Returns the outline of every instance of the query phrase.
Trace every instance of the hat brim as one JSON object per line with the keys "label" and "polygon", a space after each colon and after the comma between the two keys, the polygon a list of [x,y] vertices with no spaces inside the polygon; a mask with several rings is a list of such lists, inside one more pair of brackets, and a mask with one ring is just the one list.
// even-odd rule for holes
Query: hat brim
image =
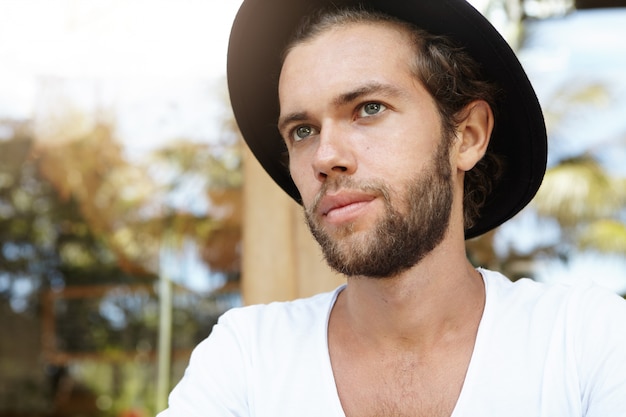
{"label": "hat brim", "polygon": [[537,192],[545,173],[547,157],[547,142],[544,118],[535,93],[516,55],[499,33],[480,13],[464,0],[423,0],[419,1],[391,0],[358,1],[346,0],[245,0],[233,23],[228,50],[227,75],[231,104],[239,129],[252,152],[267,172],[280,187],[300,204],[300,196],[285,164],[285,146],[276,126],[279,113],[278,82],[281,66],[280,56],[293,31],[302,18],[316,9],[330,4],[341,5],[364,4],[369,8],[376,9],[410,22],[434,34],[445,35],[453,39],[481,64],[487,78],[494,82],[504,94],[498,103],[496,124],[491,138],[490,149],[504,159],[504,171],[502,177],[489,195],[474,226],[465,231],[465,239],[478,236],[500,225],[511,218],[527,205]]}

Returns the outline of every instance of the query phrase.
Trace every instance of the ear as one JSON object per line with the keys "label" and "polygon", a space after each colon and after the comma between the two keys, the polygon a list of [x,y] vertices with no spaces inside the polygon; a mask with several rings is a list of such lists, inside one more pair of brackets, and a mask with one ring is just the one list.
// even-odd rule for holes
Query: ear
{"label": "ear", "polygon": [[457,169],[464,171],[469,171],[484,155],[487,149],[493,128],[494,124],[494,117],[490,106],[483,100],[478,100],[469,104],[463,111],[467,115],[460,124],[457,131],[457,136],[459,140],[457,158]]}

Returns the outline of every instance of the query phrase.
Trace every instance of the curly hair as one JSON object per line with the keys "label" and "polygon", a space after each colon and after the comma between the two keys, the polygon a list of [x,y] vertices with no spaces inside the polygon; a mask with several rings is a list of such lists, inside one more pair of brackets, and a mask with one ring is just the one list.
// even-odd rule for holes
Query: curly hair
{"label": "curly hair", "polygon": [[[414,48],[414,58],[410,65],[411,71],[434,99],[441,120],[444,136],[451,144],[460,123],[465,119],[467,106],[473,101],[482,100],[488,103],[494,113],[497,108],[498,88],[485,77],[478,62],[446,36],[434,35],[410,23],[377,11],[368,10],[363,7],[334,7],[321,10],[306,17],[283,52],[283,60],[292,48],[338,26],[359,23],[378,23],[397,28],[406,33]],[[466,230],[474,225],[481,209],[503,170],[503,160],[489,148],[483,158],[470,170],[465,175],[464,183],[463,206],[464,226]]]}

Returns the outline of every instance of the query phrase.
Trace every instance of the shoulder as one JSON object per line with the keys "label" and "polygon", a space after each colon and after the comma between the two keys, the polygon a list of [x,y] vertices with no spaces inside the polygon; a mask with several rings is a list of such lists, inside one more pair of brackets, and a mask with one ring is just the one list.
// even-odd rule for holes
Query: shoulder
{"label": "shoulder", "polygon": [[[552,344],[556,338],[580,349],[586,349],[587,345],[596,343],[598,339],[624,345],[626,338],[626,332],[620,330],[626,322],[626,300],[614,293],[592,284],[547,284],[533,281],[529,279],[521,279],[513,282],[497,272],[481,270],[484,278],[486,290],[486,301],[483,322],[485,328],[493,332],[513,338],[519,338],[520,343]],[[529,337],[533,340],[525,342]]]}
{"label": "shoulder", "polygon": [[487,298],[471,365],[474,384],[467,384],[472,393],[472,406],[482,410],[483,406],[492,395],[494,386],[501,391],[500,400],[488,404],[488,408],[502,410],[497,415],[506,415],[514,407],[522,411],[516,415],[539,415],[537,410],[544,410],[543,415],[583,415],[596,417],[615,416],[617,410],[623,410],[626,404],[626,335],[623,329],[626,318],[626,301],[614,293],[593,285],[547,284],[524,279],[513,282],[497,272],[481,270],[485,284]]}
{"label": "shoulder", "polygon": [[325,325],[327,319],[338,293],[344,288],[342,286],[331,292],[322,293],[308,298],[304,298],[291,301],[285,301],[234,308],[223,314],[218,321],[218,326],[234,327],[243,330],[248,330],[256,332],[271,332],[277,330],[290,331],[309,328],[315,325]]}
{"label": "shoulder", "polygon": [[492,271],[481,269],[488,295],[493,303],[499,305],[503,308],[510,309],[514,307],[521,308],[529,312],[537,310],[545,314],[549,312],[556,314],[575,314],[590,318],[597,316],[615,315],[626,320],[626,300],[614,293],[591,283],[579,284],[548,284],[534,281],[525,277],[513,282],[500,273]]}
{"label": "shoulder", "polygon": [[620,350],[620,360],[626,362],[626,333],[623,329],[626,318],[626,300],[612,292],[593,284],[547,284],[525,279],[512,282],[502,275],[491,271],[482,271],[487,291],[487,299],[484,316],[484,324],[492,333],[498,333],[504,338],[515,340],[523,346],[535,346],[539,352],[558,345],[558,349],[569,350],[581,361],[594,361],[603,350]]}
{"label": "shoulder", "polygon": [[[301,379],[313,372],[318,372],[328,360],[327,345],[327,328],[328,318],[337,295],[341,291],[341,287],[334,291],[307,298],[284,302],[277,302],[261,305],[254,305],[230,310],[221,317],[210,335],[198,350],[206,354],[213,346],[224,354],[212,356],[235,361],[243,368],[241,372],[249,381],[263,381],[270,377],[275,377],[281,380]],[[313,363],[319,365],[312,368]]]}

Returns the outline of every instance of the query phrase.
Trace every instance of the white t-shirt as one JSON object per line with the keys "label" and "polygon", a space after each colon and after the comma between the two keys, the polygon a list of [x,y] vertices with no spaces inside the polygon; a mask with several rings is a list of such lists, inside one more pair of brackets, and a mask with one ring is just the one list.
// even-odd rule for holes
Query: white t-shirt
{"label": "white t-shirt", "polygon": [[[481,269],[486,289],[486,302],[468,372],[452,417],[626,417],[626,301],[615,294],[593,287],[549,286],[525,279],[513,283],[499,273]],[[333,292],[291,302],[284,302],[233,309],[223,315],[209,337],[196,347],[184,376],[170,396],[170,406],[158,417],[310,417],[344,417],[332,373],[327,344],[327,325],[330,311],[342,286]]]}

